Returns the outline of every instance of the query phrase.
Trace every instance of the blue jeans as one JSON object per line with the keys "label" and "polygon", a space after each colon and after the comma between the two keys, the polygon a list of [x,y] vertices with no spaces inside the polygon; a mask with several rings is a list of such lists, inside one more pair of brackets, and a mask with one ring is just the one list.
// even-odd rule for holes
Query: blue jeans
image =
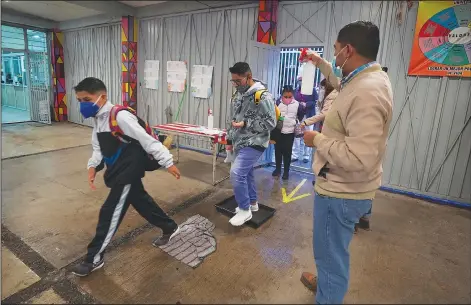
{"label": "blue jeans", "polygon": [[372,200],[355,200],[335,198],[320,195],[316,193],[315,197],[314,210],[313,240],[314,256],[317,269],[317,281],[316,304],[342,304],[345,295],[348,289],[349,275],[349,245],[352,239],[354,232],[354,227],[361,217],[371,209],[372,204]]}
{"label": "blue jeans", "polygon": [[231,167],[230,176],[237,204],[238,202],[238,207],[242,210],[248,210],[250,207],[250,203],[257,202],[257,197],[256,186],[254,176],[254,166],[263,153],[264,152],[246,146],[236,153],[235,159]]}

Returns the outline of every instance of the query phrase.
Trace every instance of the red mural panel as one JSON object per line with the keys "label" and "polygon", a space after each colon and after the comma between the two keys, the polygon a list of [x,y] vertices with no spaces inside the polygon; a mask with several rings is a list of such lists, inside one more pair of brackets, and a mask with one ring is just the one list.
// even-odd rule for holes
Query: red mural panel
{"label": "red mural panel", "polygon": [[274,45],[276,44],[276,32],[277,20],[278,0],[260,0],[259,3],[258,24],[257,33],[257,41],[263,43]]}
{"label": "red mural panel", "polygon": [[122,18],[121,26],[122,52],[122,101],[123,105],[131,107],[137,111],[137,20],[131,16],[127,16]]}
{"label": "red mural panel", "polygon": [[51,60],[51,67],[53,82],[54,111],[54,116],[53,120],[57,122],[68,121],[67,101],[64,72],[64,53],[63,46],[64,36],[62,32],[56,31],[52,31]]}

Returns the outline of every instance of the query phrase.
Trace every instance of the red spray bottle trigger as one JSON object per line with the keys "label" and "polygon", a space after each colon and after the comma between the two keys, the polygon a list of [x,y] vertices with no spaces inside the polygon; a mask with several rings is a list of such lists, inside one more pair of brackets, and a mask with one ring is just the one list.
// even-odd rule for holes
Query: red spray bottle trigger
{"label": "red spray bottle trigger", "polygon": [[307,57],[307,53],[308,49],[306,48],[302,48],[301,51],[300,58],[299,56],[299,61],[301,61],[301,62]]}

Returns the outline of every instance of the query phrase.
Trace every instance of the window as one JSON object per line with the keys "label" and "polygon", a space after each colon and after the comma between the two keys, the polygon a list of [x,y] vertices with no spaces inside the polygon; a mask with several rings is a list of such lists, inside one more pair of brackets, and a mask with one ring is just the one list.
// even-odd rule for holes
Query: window
{"label": "window", "polygon": [[25,44],[24,29],[22,28],[13,27],[4,25],[1,26],[2,36],[2,48],[12,49],[23,50],[25,49]]}
{"label": "window", "polygon": [[29,51],[38,52],[42,52],[46,53],[47,52],[46,33],[44,32],[37,31],[28,29],[27,31],[28,49]]}

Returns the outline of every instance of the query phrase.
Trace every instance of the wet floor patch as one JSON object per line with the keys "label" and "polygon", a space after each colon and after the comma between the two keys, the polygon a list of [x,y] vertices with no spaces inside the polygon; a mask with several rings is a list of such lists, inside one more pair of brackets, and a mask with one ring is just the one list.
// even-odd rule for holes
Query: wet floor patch
{"label": "wet floor patch", "polygon": [[215,225],[207,219],[199,215],[196,215],[191,217],[186,221],[180,225],[180,231],[168,244],[159,247],[164,251],[171,256],[185,264],[193,268],[198,267],[206,257],[216,251],[216,240],[212,233],[215,227]]}

